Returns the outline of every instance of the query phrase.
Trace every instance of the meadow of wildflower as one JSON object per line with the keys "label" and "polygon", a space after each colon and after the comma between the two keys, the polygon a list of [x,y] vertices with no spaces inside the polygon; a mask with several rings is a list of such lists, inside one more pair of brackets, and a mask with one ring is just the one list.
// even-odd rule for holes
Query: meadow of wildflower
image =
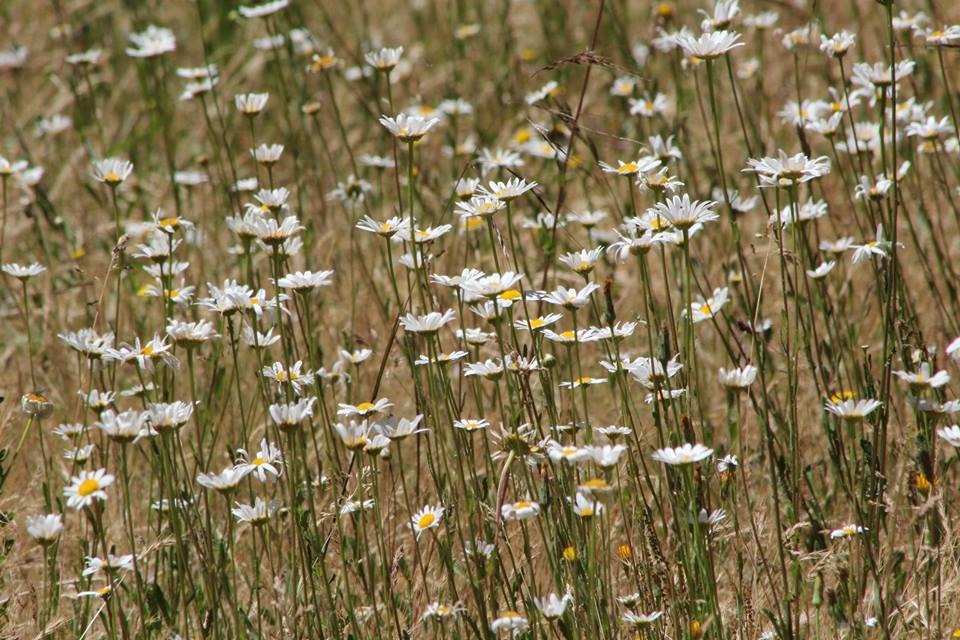
{"label": "meadow of wildflower", "polygon": [[0,12],[0,638],[310,638],[831,639],[960,637],[959,427],[960,305],[960,6],[951,0],[412,0],[277,0],[257,5],[208,0],[5,0]]}

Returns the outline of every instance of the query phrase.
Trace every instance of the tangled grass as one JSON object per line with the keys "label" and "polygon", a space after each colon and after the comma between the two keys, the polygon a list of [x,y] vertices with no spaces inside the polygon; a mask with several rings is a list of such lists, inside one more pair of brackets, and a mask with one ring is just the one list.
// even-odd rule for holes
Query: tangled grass
{"label": "tangled grass", "polygon": [[956,484],[960,406],[951,372],[960,364],[958,62],[960,12],[952,2],[640,1],[275,2],[235,7],[213,0],[162,2],[11,1],[3,4],[0,121],[0,314],[0,625],[8,638],[720,638],[960,638]]}

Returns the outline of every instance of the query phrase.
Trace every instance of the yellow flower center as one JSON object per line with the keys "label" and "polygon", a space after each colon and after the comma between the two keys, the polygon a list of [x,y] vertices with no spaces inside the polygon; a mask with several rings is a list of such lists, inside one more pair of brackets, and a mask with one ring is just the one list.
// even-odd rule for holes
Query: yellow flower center
{"label": "yellow flower center", "polygon": [[592,517],[594,514],[594,509],[591,507],[585,507],[587,508],[582,508],[579,515],[584,518]]}
{"label": "yellow flower center", "polygon": [[543,318],[539,317],[530,321],[530,328],[535,329],[542,327],[547,323]]}
{"label": "yellow flower center", "polygon": [[436,517],[434,513],[428,512],[419,517],[417,523],[418,529],[424,529],[429,527],[435,523]]}
{"label": "yellow flower center", "polygon": [[700,306],[699,311],[702,315],[712,315],[712,310],[710,305],[708,304],[704,304]]}
{"label": "yellow flower center", "polygon": [[264,465],[267,462],[266,459],[260,456],[258,456],[251,460],[250,464],[257,467]]}
{"label": "yellow flower center", "polygon": [[562,338],[567,339],[571,339],[569,340],[575,339],[575,332],[572,330],[568,330],[559,334]]}
{"label": "yellow flower center", "polygon": [[81,497],[85,497],[89,496],[100,489],[99,481],[93,478],[88,478],[81,482],[78,487],[77,492]]}
{"label": "yellow flower center", "polygon": [[374,409],[375,405],[369,402],[364,402],[356,406],[358,412],[363,413],[369,412],[370,410]]}
{"label": "yellow flower center", "polygon": [[517,510],[528,508],[531,504],[529,501],[520,501],[514,504],[514,509]]}
{"label": "yellow flower center", "polygon": [[110,170],[104,177],[105,181],[110,182],[120,182],[120,177],[114,170]]}
{"label": "yellow flower center", "polygon": [[573,546],[569,546],[563,549],[562,555],[565,560],[571,562],[577,558],[577,554]]}
{"label": "yellow flower center", "polygon": [[510,289],[501,293],[498,297],[503,300],[511,301],[519,299],[522,295],[520,291],[516,289]]}
{"label": "yellow flower center", "polygon": [[600,478],[594,478],[587,481],[582,485],[584,488],[593,490],[600,489],[605,489],[609,486],[607,482]]}
{"label": "yellow flower center", "polygon": [[141,355],[148,357],[152,357],[155,352],[154,346],[148,344],[143,347],[141,351]]}
{"label": "yellow flower center", "polygon": [[175,216],[166,217],[159,220],[159,226],[165,228],[174,228],[180,223],[180,218]]}
{"label": "yellow flower center", "polygon": [[514,136],[514,141],[519,144],[525,143],[531,139],[531,133],[529,129],[520,129]]}

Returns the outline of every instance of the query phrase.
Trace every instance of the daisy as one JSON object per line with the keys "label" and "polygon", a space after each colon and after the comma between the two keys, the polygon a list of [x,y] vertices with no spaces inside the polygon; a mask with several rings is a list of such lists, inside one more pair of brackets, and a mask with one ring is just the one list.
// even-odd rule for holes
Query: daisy
{"label": "daisy", "polygon": [[744,390],[754,383],[758,372],[757,367],[750,365],[740,368],[729,369],[719,368],[718,378],[721,385],[729,389],[740,391]]}
{"label": "daisy", "polygon": [[729,295],[727,287],[723,287],[714,290],[713,295],[706,299],[692,303],[691,308],[683,311],[685,316],[689,314],[694,324],[713,318],[727,302]]}
{"label": "daisy", "polygon": [[134,571],[134,556],[131,554],[116,556],[112,554],[108,554],[106,559],[89,556],[85,558],[85,567],[82,572],[82,576],[89,576],[96,575],[103,571],[109,574],[117,573],[121,570],[128,571]]}
{"label": "daisy", "polygon": [[875,399],[865,399],[859,400],[847,399],[836,402],[832,399],[825,402],[825,410],[834,415],[846,421],[858,421],[863,420],[877,409],[882,406],[881,402]]}
{"label": "daisy", "polygon": [[441,621],[460,614],[467,610],[458,604],[450,606],[435,601],[427,606],[420,618],[420,622],[427,622],[432,620]]}
{"label": "daisy", "polygon": [[334,272],[333,270],[327,270],[317,272],[307,271],[290,273],[280,278],[276,283],[280,288],[303,292],[325,286],[331,286],[334,282],[330,279]]}
{"label": "daisy", "polygon": [[474,299],[483,298],[493,298],[515,289],[525,275],[511,271],[486,275],[479,272],[462,272],[460,286],[466,297]]}
{"label": "daisy", "polygon": [[492,332],[486,332],[479,328],[473,327],[465,330],[457,329],[455,332],[456,337],[463,340],[468,344],[472,346],[481,346],[487,344],[497,336]]}
{"label": "daisy", "polygon": [[789,157],[783,150],[778,150],[778,157],[765,157],[759,160],[750,158],[747,162],[748,166],[743,171],[756,173],[762,187],[788,187],[818,178],[830,172],[830,160],[825,155],[811,159],[801,152]]}
{"label": "daisy", "polygon": [[864,244],[860,245],[853,244],[849,246],[855,250],[851,257],[851,262],[855,264],[874,256],[878,257],[882,259],[888,257],[888,252],[893,246],[892,242],[884,239],[883,226],[878,224],[875,239]]}
{"label": "daisy", "polygon": [[0,268],[5,274],[24,282],[45,272],[48,269],[38,263],[34,263],[25,266],[15,263],[3,264]]}
{"label": "daisy", "polygon": [[717,471],[722,475],[731,473],[739,467],[739,461],[736,456],[729,454],[719,460],[716,465]]}
{"label": "daisy", "polygon": [[255,148],[250,150],[251,154],[258,163],[267,166],[271,166],[280,160],[284,150],[284,145],[280,144],[266,144],[264,143]]}
{"label": "daisy", "polygon": [[539,598],[534,598],[534,605],[543,616],[549,620],[557,620],[563,616],[569,604],[573,601],[573,597],[570,592],[566,592],[562,597],[558,597],[556,593],[551,593],[543,599]]}
{"label": "daisy", "polygon": [[399,441],[404,439],[409,436],[430,431],[425,428],[418,428],[424,416],[419,414],[412,419],[402,418],[398,419],[392,416],[377,425],[380,431],[391,440]]}
{"label": "daisy", "polygon": [[666,448],[660,449],[653,453],[651,457],[655,460],[665,464],[674,466],[690,464],[699,462],[707,458],[713,454],[713,449],[708,448],[700,444],[692,444],[686,443],[679,447],[673,448]]}
{"label": "daisy", "polygon": [[676,37],[676,43],[690,56],[706,60],[719,57],[739,46],[743,46],[746,43],[738,42],[740,34],[724,30],[702,33],[698,38],[688,33],[682,33]]}
{"label": "daisy", "polygon": [[135,442],[144,437],[148,437],[156,434],[151,425],[152,416],[149,411],[141,412],[130,410],[117,413],[112,409],[105,409],[100,414],[98,422],[94,423],[95,427],[100,429],[109,439],[123,443]]}
{"label": "daisy", "polygon": [[132,172],[133,168],[133,164],[128,161],[112,157],[93,162],[92,174],[94,179],[111,187],[115,187],[126,180]]}
{"label": "daisy", "polygon": [[453,421],[453,427],[467,432],[478,431],[489,427],[489,422],[485,419],[458,419]]}
{"label": "daisy", "polygon": [[279,503],[273,500],[266,502],[257,496],[253,505],[245,504],[237,502],[231,512],[237,519],[240,523],[248,523],[258,527],[266,524],[279,508]]}
{"label": "daisy", "polygon": [[697,11],[705,18],[701,23],[702,30],[706,32],[726,29],[730,24],[740,13],[739,0],[715,0],[712,14],[701,9]]}
{"label": "daisy", "polygon": [[503,149],[494,149],[496,150],[482,149],[481,153],[478,161],[481,167],[482,174],[485,175],[491,171],[503,169],[516,169],[523,166],[524,162],[520,155],[514,151]]}
{"label": "daisy", "polygon": [[93,66],[100,63],[102,56],[102,50],[94,48],[80,53],[67,55],[65,59],[68,64],[76,66]]}
{"label": "daisy", "polygon": [[283,464],[283,457],[279,448],[275,444],[268,442],[265,438],[260,441],[260,447],[255,456],[251,457],[245,449],[237,449],[237,461],[233,468],[243,476],[254,474],[262,483],[271,478],[278,478],[281,473],[281,468]]}
{"label": "daisy", "polygon": [[588,376],[583,376],[572,381],[566,381],[560,382],[558,386],[565,389],[576,389],[587,386],[602,384],[606,383],[607,379],[595,378]]}
{"label": "daisy", "polygon": [[411,517],[410,525],[417,539],[425,530],[434,528],[438,526],[445,510],[443,506],[439,505],[433,506],[427,505],[422,508]]}
{"label": "daisy", "polygon": [[604,172],[609,173],[614,173],[621,176],[635,176],[640,173],[654,170],[662,163],[659,159],[642,155],[639,159],[626,162],[618,159],[617,166],[613,166],[601,161],[599,165]]}
{"label": "daisy", "polygon": [[431,364],[447,364],[464,358],[470,355],[465,351],[458,350],[448,353],[438,353],[435,358],[427,355],[420,355],[415,361],[415,365],[419,366],[423,366]]}
{"label": "daisy", "polygon": [[159,432],[176,430],[179,429],[189,421],[193,414],[194,408],[193,404],[180,401],[176,401],[171,403],[151,403],[148,407],[148,413],[150,425]]}
{"label": "daisy", "polygon": [[158,56],[176,50],[176,38],[172,30],[150,24],[143,32],[129,34],[129,38],[134,46],[126,49],[127,56],[137,58],[148,58]]}
{"label": "daisy", "polygon": [[[584,448],[594,463],[604,468],[612,468],[618,464],[621,456],[628,448],[624,445],[607,445],[597,446],[591,445]],[[625,434],[624,430],[629,432],[629,430],[622,427],[608,427],[603,430],[599,429],[597,431],[609,436],[629,435],[629,433]],[[617,429],[617,431],[612,431],[612,429]]]}
{"label": "daisy", "polygon": [[819,50],[827,55],[836,58],[842,58],[856,42],[856,35],[846,31],[841,31],[829,37],[821,33]]}
{"label": "daisy", "polygon": [[586,249],[565,254],[559,257],[560,262],[581,276],[585,276],[593,270],[604,250],[602,246],[587,250]]}
{"label": "daisy", "polygon": [[373,509],[375,503],[373,499],[361,500],[347,500],[340,509],[339,513],[342,516],[350,515],[361,511]]}
{"label": "daisy", "polygon": [[64,528],[62,518],[62,514],[49,514],[29,516],[25,519],[27,534],[41,545],[48,546],[57,540]]}
{"label": "daisy", "polygon": [[105,489],[114,482],[114,476],[106,473],[105,468],[94,471],[81,471],[79,475],[72,478],[70,483],[64,490],[64,495],[67,499],[67,506],[77,509],[89,507],[96,501],[104,501],[108,498]]}
{"label": "daisy", "polygon": [[617,321],[613,326],[597,327],[590,327],[587,331],[586,341],[610,340],[614,338],[621,339],[632,336],[638,324],[637,322],[623,322]]}
{"label": "daisy", "polygon": [[301,424],[308,419],[313,417],[313,407],[316,401],[316,397],[303,398],[294,403],[271,404],[269,408],[269,413],[274,422],[282,432],[288,430]]}
{"label": "daisy", "polygon": [[649,405],[657,401],[664,403],[668,401],[678,399],[682,397],[686,394],[686,389],[675,389],[669,390],[661,388],[652,393],[649,393],[644,396],[644,402]]}
{"label": "daisy", "polygon": [[579,290],[572,288],[568,289],[562,286],[558,287],[555,291],[542,293],[538,296],[546,302],[564,307],[573,311],[579,309],[589,303],[590,296],[601,287],[597,283],[591,282]]}
{"label": "daisy", "polygon": [[554,96],[559,93],[559,84],[555,81],[551,80],[546,83],[540,88],[535,91],[528,93],[525,97],[525,102],[529,105],[533,105],[544,100],[548,97]]}
{"label": "daisy", "polygon": [[246,474],[245,472],[238,470],[236,466],[231,466],[224,469],[219,473],[200,473],[197,477],[197,483],[205,488],[215,490],[222,494],[227,494],[233,491]]}
{"label": "daisy", "polygon": [[425,118],[417,116],[409,116],[405,113],[400,113],[394,118],[383,116],[380,117],[379,121],[394,137],[403,142],[415,142],[423,137],[441,121],[437,118]]}
{"label": "daisy", "polygon": [[337,415],[346,417],[353,416],[365,417],[375,413],[382,413],[394,405],[386,398],[381,398],[371,402],[363,402],[356,405],[352,405],[343,403],[338,404]]}
{"label": "daisy", "polygon": [[355,227],[361,230],[374,233],[388,239],[398,233],[402,236],[409,235],[410,220],[407,218],[393,217],[383,222],[379,222],[373,219],[368,216],[364,215]]}
{"label": "daisy", "polygon": [[648,95],[639,99],[629,98],[628,102],[630,115],[638,115],[645,118],[651,118],[658,115],[663,116],[667,116],[671,110],[671,106],[667,97],[661,93],[656,93],[652,99]]}
{"label": "daisy", "polygon": [[565,461],[571,463],[576,463],[587,459],[591,456],[589,452],[574,445],[569,445],[565,446],[554,440],[549,440],[546,445],[546,448],[549,458],[555,462]]}
{"label": "daisy", "polygon": [[289,4],[289,0],[272,0],[272,1],[253,6],[248,6],[242,5],[238,7],[238,11],[243,18],[256,18],[269,16],[286,8]]}
{"label": "daisy", "polygon": [[522,178],[512,178],[505,182],[499,182],[491,181],[486,189],[482,189],[485,194],[503,202],[508,203],[538,186],[535,181],[528,182]]}
{"label": "daisy", "polygon": [[529,629],[529,623],[521,614],[515,611],[507,611],[491,623],[490,628],[494,634],[499,634],[502,632],[508,632],[513,636],[519,635]]}
{"label": "daisy", "polygon": [[830,538],[833,540],[856,536],[869,530],[864,527],[856,524],[847,524],[840,528],[834,530],[830,532]]}
{"label": "daisy", "polygon": [[593,340],[589,329],[582,329],[577,331],[569,330],[558,333],[546,328],[543,332],[543,336],[550,341],[565,344],[573,344],[579,342],[588,342]]}
{"label": "daisy", "polygon": [[919,36],[923,36],[928,46],[955,46],[960,40],[960,25],[952,25],[942,27],[938,29],[922,28],[918,26],[914,28],[914,33]]}
{"label": "daisy", "polygon": [[946,443],[955,448],[960,448],[960,426],[956,425],[952,425],[948,427],[942,427],[937,430],[937,435],[946,442]]}
{"label": "daisy", "polygon": [[950,380],[950,374],[946,371],[942,370],[935,373],[931,374],[931,367],[928,362],[922,363],[918,372],[914,373],[903,371],[893,371],[893,374],[909,385],[911,389],[915,394],[925,389],[935,389],[946,385]]}
{"label": "daisy", "polygon": [[234,102],[236,109],[242,114],[247,117],[254,117],[263,111],[269,98],[269,93],[248,93],[235,95]]}
{"label": "daisy", "polygon": [[695,225],[718,220],[720,216],[711,209],[717,204],[713,201],[691,201],[687,194],[681,197],[673,196],[664,202],[657,203],[654,208],[655,214],[663,218],[671,225],[681,230],[688,230]]}
{"label": "daisy", "polygon": [[514,521],[530,519],[539,515],[541,509],[538,503],[527,500],[522,500],[517,502],[502,505],[501,510],[501,517],[506,521]]}
{"label": "daisy", "polygon": [[827,261],[822,263],[812,270],[806,270],[805,272],[807,276],[813,279],[822,279],[831,272],[836,265],[836,261]]}
{"label": "daisy", "polygon": [[663,611],[655,611],[648,614],[629,612],[624,613],[621,619],[624,624],[636,627],[642,627],[647,626],[655,622],[663,615]]}
{"label": "daisy", "polygon": [[514,325],[517,329],[535,332],[543,330],[559,321],[563,316],[558,312],[536,317],[529,320],[515,320]]}
{"label": "daisy", "polygon": [[368,437],[372,431],[366,420],[359,422],[350,419],[349,423],[335,423],[334,428],[341,441],[347,449],[352,451],[364,448],[368,442]]}
{"label": "daisy", "polygon": [[404,50],[402,46],[394,48],[382,48],[377,51],[367,52],[364,57],[367,64],[379,71],[388,72],[398,65]]}
{"label": "daisy", "polygon": [[426,335],[431,335],[436,333],[445,325],[455,319],[455,313],[451,308],[442,313],[434,312],[420,316],[409,313],[400,318],[400,323],[406,331],[413,333],[418,333]]}
{"label": "daisy", "polygon": [[858,63],[853,65],[851,81],[854,85],[870,90],[872,95],[873,89],[884,89],[903,78],[912,74],[916,64],[913,60],[905,59],[900,61],[893,67],[881,62],[872,64],[866,63]]}
{"label": "daisy", "polygon": [[298,360],[295,364],[286,369],[282,363],[276,362],[270,366],[263,367],[262,371],[262,375],[280,387],[285,384],[289,384],[293,390],[297,395],[301,395],[302,387],[312,385],[315,380],[315,374],[310,371],[302,371],[303,366],[303,362]]}

